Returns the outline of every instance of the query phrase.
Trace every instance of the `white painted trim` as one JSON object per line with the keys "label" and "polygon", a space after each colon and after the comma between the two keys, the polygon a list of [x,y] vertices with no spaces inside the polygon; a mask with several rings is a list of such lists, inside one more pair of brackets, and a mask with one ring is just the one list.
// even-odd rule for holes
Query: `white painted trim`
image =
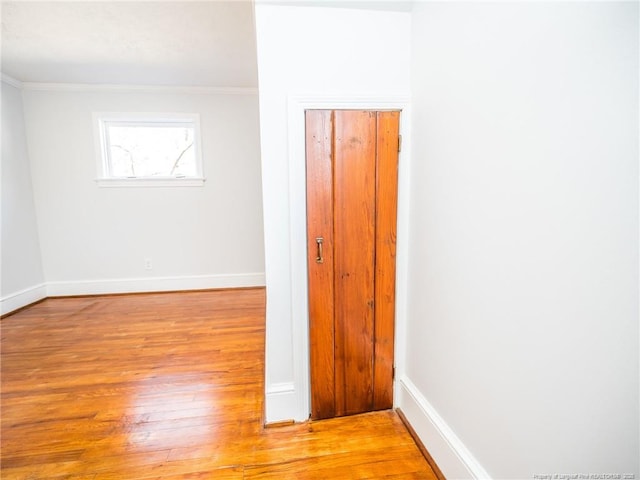
{"label": "white painted trim", "polygon": [[22,89],[32,91],[69,92],[112,93],[133,93],[174,94],[192,94],[215,95],[258,95],[258,89],[253,87],[219,87],[197,86],[167,86],[145,85],[111,84],[88,84],[66,83],[54,83],[22,82]]}
{"label": "white painted trim", "polygon": [[[409,256],[409,232],[410,222],[409,218],[411,181],[411,121],[412,115],[410,103],[408,99],[400,118],[400,133],[403,139],[399,156],[398,187],[397,231],[396,244],[396,273],[394,350],[395,356],[394,360],[396,379],[405,372],[405,366],[407,319]],[[397,401],[399,384],[394,380],[394,405]]]}
{"label": "white painted trim", "polygon": [[99,178],[95,179],[97,186],[102,188],[127,187],[125,188],[134,187],[202,187],[206,179],[204,178],[194,178],[190,177],[182,178],[178,177],[166,178],[142,177],[138,178]]}
{"label": "white painted trim", "polygon": [[[283,412],[285,417],[266,416],[271,421],[294,417],[298,421],[307,420],[310,411],[309,347],[308,330],[308,293],[306,233],[306,193],[304,111],[308,109],[367,109],[376,110],[395,109],[402,110],[400,130],[405,140],[404,145],[409,145],[410,99],[409,93],[363,95],[358,93],[333,95],[319,94],[289,95],[288,101],[289,190],[290,206],[290,236],[292,337],[294,392],[297,396],[293,410]],[[406,297],[405,287],[406,283],[408,242],[408,203],[409,180],[404,163],[409,156],[406,150],[402,155],[399,179],[399,191],[398,208],[397,283],[398,305]],[[404,309],[396,314],[396,325],[400,332],[404,331]],[[267,413],[277,410],[271,407],[267,395]]]}
{"label": "white painted trim", "polygon": [[404,374],[399,381],[399,406],[424,445],[428,448],[429,452],[445,477],[449,479],[492,479],[487,472],[449,426],[408,377]]}
{"label": "white painted trim", "polygon": [[5,83],[18,89],[22,89],[24,84],[20,81],[10,76],[3,73],[1,75],[1,81]]}
{"label": "white painted trim", "polygon": [[1,298],[0,301],[0,315],[4,315],[19,309],[42,299],[46,298],[47,294],[46,284],[45,283],[24,289]]}
{"label": "white painted trim", "polygon": [[93,280],[66,281],[50,282],[46,283],[47,296],[91,295],[96,294],[128,293],[191,290],[221,288],[256,287],[265,285],[265,278],[264,273],[249,273],[247,274],[233,274],[163,277]]}
{"label": "white painted trim", "polygon": [[267,422],[274,422],[272,419],[287,420],[291,419],[291,412],[295,411],[297,400],[296,390],[293,382],[271,384],[266,390],[265,401]]}

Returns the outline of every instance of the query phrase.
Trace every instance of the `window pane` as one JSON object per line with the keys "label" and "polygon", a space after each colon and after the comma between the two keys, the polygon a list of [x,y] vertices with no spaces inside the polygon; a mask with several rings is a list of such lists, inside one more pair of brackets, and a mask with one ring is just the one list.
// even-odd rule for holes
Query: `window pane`
{"label": "window pane", "polygon": [[107,126],[109,156],[110,160],[111,176],[118,177],[167,177],[182,176],[193,177],[198,175],[197,171],[194,140],[194,129],[193,125],[178,126],[120,125],[112,123]]}

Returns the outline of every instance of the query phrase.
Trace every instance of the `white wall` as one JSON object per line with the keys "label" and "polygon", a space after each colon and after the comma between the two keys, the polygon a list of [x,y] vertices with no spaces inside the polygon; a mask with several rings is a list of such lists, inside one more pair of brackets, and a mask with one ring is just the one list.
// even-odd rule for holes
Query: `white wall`
{"label": "white wall", "polygon": [[279,6],[258,3],[256,7],[256,19],[260,100],[260,115],[267,299],[266,374],[266,421],[289,419],[304,420],[309,416],[308,389],[306,254],[304,168],[304,107],[339,106],[342,101],[351,101],[350,106],[368,105],[409,96],[409,61],[410,17],[408,13],[313,7]]}
{"label": "white wall", "polygon": [[407,362],[400,403],[448,478],[490,475],[494,478],[532,478],[537,474],[634,474],[639,479],[638,260],[638,3],[546,2],[450,3],[417,3],[413,12],[412,63],[413,132]]}
{"label": "white wall", "polygon": [[[263,247],[257,95],[253,94],[214,94],[203,91],[113,90],[97,88],[43,88],[36,85],[23,90],[25,117],[44,270],[49,295],[242,286],[264,284]],[[204,170],[207,179],[203,187],[110,188],[98,187],[92,113],[97,111],[181,112],[200,113]],[[153,270],[144,270],[144,258],[152,259]]]}
{"label": "white wall", "polygon": [[0,299],[0,315],[5,313],[45,297],[44,281],[37,229],[36,213],[33,198],[32,184],[24,122],[21,90],[3,81],[1,85],[2,136],[1,167],[2,180],[1,187],[1,260]]}

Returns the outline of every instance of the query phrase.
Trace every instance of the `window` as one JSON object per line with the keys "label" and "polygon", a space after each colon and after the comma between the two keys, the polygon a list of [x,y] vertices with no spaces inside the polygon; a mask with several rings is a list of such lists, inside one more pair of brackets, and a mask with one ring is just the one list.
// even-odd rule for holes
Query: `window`
{"label": "window", "polygon": [[95,113],[94,122],[97,130],[96,141],[98,149],[98,183],[102,186],[190,186],[202,185],[204,181],[200,147],[199,115],[195,114],[145,114]]}

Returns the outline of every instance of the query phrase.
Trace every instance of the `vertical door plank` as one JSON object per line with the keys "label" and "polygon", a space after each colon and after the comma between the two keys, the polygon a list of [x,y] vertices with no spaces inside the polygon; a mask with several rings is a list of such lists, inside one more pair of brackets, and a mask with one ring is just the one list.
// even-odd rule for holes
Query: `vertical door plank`
{"label": "vertical door plank", "polygon": [[373,404],[374,276],[375,248],[374,242],[375,202],[375,183],[376,113],[367,111],[335,111],[334,207],[335,271],[335,374],[336,416],[371,411]]}
{"label": "vertical door plank", "polygon": [[[311,390],[311,415],[313,419],[329,418],[335,416],[334,361],[334,292],[333,247],[333,215],[332,148],[333,124],[331,111],[313,110],[305,112],[306,136],[307,200],[307,232],[309,307],[310,370]],[[316,261],[318,250],[316,238],[323,237],[322,251],[323,255],[322,264]]]}
{"label": "vertical door plank", "polygon": [[397,206],[398,162],[399,112],[377,112],[376,199],[376,241],[375,292],[374,394],[373,405],[374,410],[391,408],[393,404],[394,322],[395,316],[395,274]]}

